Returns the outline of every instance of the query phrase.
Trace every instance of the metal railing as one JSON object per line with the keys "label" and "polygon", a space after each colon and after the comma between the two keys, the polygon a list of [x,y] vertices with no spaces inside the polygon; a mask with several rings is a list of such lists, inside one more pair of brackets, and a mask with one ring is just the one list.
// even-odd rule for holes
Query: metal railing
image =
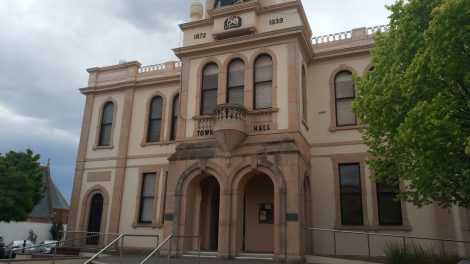
{"label": "metal railing", "polygon": [[[417,243],[413,241],[418,241],[437,242],[440,247],[440,250],[446,255],[445,247],[445,243],[449,243],[466,244],[470,245],[470,241],[466,241],[458,240],[435,238],[414,236],[407,236],[395,234],[376,233],[370,232],[363,232],[353,231],[339,230],[319,228],[307,227],[306,226],[306,230],[314,231],[327,232],[333,235],[333,256],[339,256],[338,251],[337,238],[338,234],[345,234],[361,236],[365,236],[367,243],[367,256],[362,256],[368,258],[370,261],[373,257],[381,257],[386,255],[384,254],[380,255],[376,254],[375,256],[371,253],[371,237],[375,237],[390,238],[398,239],[403,246],[405,251],[407,243]],[[315,245],[312,253],[316,254],[319,252],[315,252]],[[382,248],[381,250],[383,254],[384,253]]]}
{"label": "metal railing", "polygon": [[[65,240],[71,240],[76,238],[89,237],[89,238],[72,242],[68,242],[67,246],[72,247],[84,248],[89,249],[100,250],[107,245],[117,237],[121,234],[114,233],[101,233],[97,232],[77,231],[62,231],[58,234]],[[118,249],[117,245],[114,250]]]}
{"label": "metal railing", "polygon": [[[85,262],[84,264],[92,263],[93,259],[95,259],[96,258],[111,246],[117,242],[118,241],[122,239],[124,235],[122,234],[115,239],[107,245],[97,253]],[[122,256],[122,246],[120,252],[121,256]],[[121,264],[122,262],[122,257],[121,259]]]}
{"label": "metal railing", "polygon": [[54,248],[54,253],[51,258],[52,263],[54,264],[56,259],[57,253],[57,249],[60,248],[60,244],[64,244],[62,246],[70,242],[74,242],[80,240],[84,240],[92,238],[98,236],[96,235],[91,235],[89,236],[71,239],[69,240],[65,240],[37,245],[26,247],[24,247],[14,248],[9,251],[9,255],[8,264],[10,264],[14,253],[16,256],[16,252],[21,251],[23,253],[27,250],[31,251],[31,255],[32,254],[36,253],[31,250],[37,248],[42,248],[48,245],[55,245]]}
{"label": "metal railing", "polygon": [[123,255],[124,241],[125,237],[145,237],[156,238],[156,244],[158,247],[159,241],[159,236],[157,235],[149,235],[129,234],[121,234],[102,249],[85,262],[84,264],[93,263],[92,261],[97,258],[108,249],[113,245],[114,245],[119,248],[119,263],[122,264],[123,262]]}
{"label": "metal railing", "polygon": [[[200,236],[182,236],[170,235],[162,241],[162,243],[155,248],[145,259],[140,262],[140,264],[145,264],[154,254],[155,256],[155,264],[157,264],[160,249],[169,241],[169,249],[167,253],[167,263],[169,264],[172,253],[172,239],[185,238],[197,239],[198,261],[197,263],[200,264],[201,251],[200,246]],[[176,254],[178,252],[175,252],[175,256]]]}

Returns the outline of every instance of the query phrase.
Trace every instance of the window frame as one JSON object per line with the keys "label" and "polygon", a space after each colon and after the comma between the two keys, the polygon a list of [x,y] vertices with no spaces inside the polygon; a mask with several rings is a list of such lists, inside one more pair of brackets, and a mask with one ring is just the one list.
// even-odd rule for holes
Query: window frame
{"label": "window frame", "polygon": [[[257,110],[270,109],[274,108],[273,99],[274,99],[274,95],[273,91],[274,87],[274,65],[275,65],[273,57],[270,54],[266,53],[259,53],[255,58],[253,62],[253,110]],[[266,83],[271,83],[271,99],[270,106],[268,107],[257,107],[256,103],[257,89],[257,84],[264,84]],[[269,57],[271,60],[271,78],[272,79],[258,82],[256,80],[257,73],[256,75],[257,64],[257,61],[264,56]]]}
{"label": "window frame", "polygon": [[[137,178],[138,182],[137,186],[135,190],[135,201],[134,218],[132,224],[133,228],[147,227],[156,228],[161,228],[163,225],[165,202],[165,196],[168,174],[168,165],[144,165],[142,166],[138,166],[138,176]],[[144,180],[144,175],[149,173],[156,174],[155,183],[154,196],[152,212],[152,222],[142,223],[140,222],[141,202],[141,197],[143,188]]]}
{"label": "window frame", "polygon": [[[163,136],[163,132],[164,110],[164,99],[163,97],[159,95],[154,95],[156,96],[151,97],[149,108],[147,123],[146,140],[147,143],[157,143],[162,141]],[[161,112],[160,116],[154,117],[152,117],[153,108],[154,104],[153,104],[155,100],[159,99],[160,97],[161,101]],[[156,129],[155,131],[151,131],[152,127],[152,121],[157,121],[155,120],[160,121],[159,129]],[[159,137],[154,140],[150,140],[153,133],[157,131],[158,130],[159,130]]]}
{"label": "window frame", "polygon": [[[370,225],[368,214],[368,198],[367,200],[368,191],[366,181],[370,175],[365,173],[370,173],[366,166],[366,159],[369,155],[366,153],[352,153],[350,154],[336,154],[330,155],[331,162],[333,173],[335,192],[334,190],[335,204],[335,210],[336,214],[335,221],[335,229],[358,230],[369,230],[371,226]],[[363,214],[363,225],[343,225],[341,219],[341,210],[340,187],[340,183],[339,164],[347,164],[350,163],[360,163],[360,174],[362,210]]]}
{"label": "window frame", "polygon": [[[216,100],[215,105],[216,107],[218,103],[218,99],[219,79],[220,69],[219,65],[215,62],[207,62],[202,69],[201,74],[201,79],[200,96],[199,115],[213,115],[216,113],[206,113],[204,112],[205,100],[205,94],[216,91],[215,92],[215,96]],[[213,75],[217,76],[217,80],[216,82],[217,86],[215,87],[205,89],[204,86],[204,78],[205,74],[204,73],[207,68],[212,65],[213,65],[218,68],[217,69],[218,73]]]}
{"label": "window frame", "polygon": [[[338,117],[338,103],[341,102],[348,102],[350,101],[351,103],[355,100],[356,96],[356,92],[355,90],[354,83],[352,80],[353,73],[351,71],[345,70],[341,70],[335,74],[334,81],[334,94],[335,104],[336,126],[339,127],[356,126],[357,124],[357,117],[352,110],[353,109],[350,109],[352,114],[354,114],[354,123],[339,124]],[[344,97],[338,98],[337,93],[337,82],[336,80],[339,75],[346,72],[350,74],[351,75],[351,79],[353,92],[353,96],[348,97]]]}
{"label": "window frame", "polygon": [[[362,191],[363,187],[361,181],[361,166],[359,162],[355,162],[351,163],[338,163],[339,181],[340,204],[341,216],[341,225],[346,226],[363,226],[364,224],[364,211],[363,206],[364,208],[364,202],[362,198]],[[345,214],[343,211],[343,199],[345,199],[345,195],[351,196],[356,194],[359,198],[360,202],[360,219],[361,219],[360,223],[356,223],[350,222],[345,221]],[[357,166],[357,175],[358,179],[359,187],[358,185],[359,191],[359,193],[353,192],[347,192],[343,190],[341,168],[347,166],[354,166],[352,165]]]}
{"label": "window frame", "polygon": [[[245,73],[246,66],[244,60],[240,58],[236,57],[238,58],[231,59],[227,67],[226,80],[226,97],[225,101],[226,103],[230,103],[230,89],[241,89],[243,98],[241,106],[245,106],[245,82],[246,78]],[[234,86],[230,86],[230,68],[234,62],[241,62],[243,66],[242,72],[243,76],[243,80],[242,85]]]}
{"label": "window frame", "polygon": [[[373,228],[379,230],[400,230],[409,231],[412,229],[408,218],[407,204],[403,201],[400,201],[401,214],[402,218],[402,225],[396,225],[380,224],[379,215],[378,195],[376,181],[371,180],[372,204],[373,212]],[[399,190],[405,190],[405,185],[401,180],[398,184]],[[373,171],[371,171],[371,178],[372,180],[374,176]]]}
{"label": "window frame", "polygon": [[[156,203],[155,198],[157,195],[157,181],[158,177],[156,172],[148,172],[142,174],[142,182],[140,190],[140,201],[139,205],[138,222],[140,224],[152,224],[154,221],[155,217],[154,212],[155,214],[155,207]],[[144,205],[145,205],[144,201],[146,201],[150,199],[152,203],[152,220],[148,221],[146,220],[142,220],[143,215],[144,211]],[[151,176],[155,177],[154,181],[155,181],[153,188],[153,195],[151,196],[145,196],[144,194],[144,190],[146,186],[146,177]]]}
{"label": "window frame", "polygon": [[356,115],[356,125],[351,125],[337,126],[337,114],[335,96],[335,78],[337,74],[343,71],[349,71],[353,76],[357,75],[357,71],[352,67],[342,64],[332,71],[329,78],[329,83],[330,105],[330,124],[329,131],[332,132],[343,130],[354,130],[364,128],[367,126],[360,124],[360,119],[359,121]]}
{"label": "window frame", "polygon": [[[170,127],[169,140],[171,141],[175,141],[177,137],[177,126],[180,108],[180,97],[179,93],[178,93],[174,95],[172,101],[172,109],[170,119]],[[178,113],[175,114],[177,108],[175,107],[178,107]]]}
{"label": "window frame", "polygon": [[[395,199],[400,189],[398,184],[394,186],[390,185],[392,184],[374,182],[376,186],[376,191],[377,209],[378,217],[377,215],[379,225],[402,226],[403,224],[403,215],[401,207],[401,202],[399,201],[393,201],[394,203],[398,203],[399,213],[400,217],[400,221],[396,222],[390,221],[384,221],[386,220],[381,217],[382,216],[381,211],[383,209],[380,202],[381,197],[384,198],[390,198],[386,196],[388,196],[393,195],[392,199]],[[383,188],[379,187],[380,184],[385,184],[389,186],[395,190],[391,191],[390,191]]]}
{"label": "window frame", "polygon": [[[92,148],[93,150],[104,149],[113,149],[114,147],[114,130],[116,122],[117,110],[118,106],[116,101],[113,98],[109,97],[102,101],[100,108],[98,120],[96,123],[96,125],[95,142]],[[109,144],[107,145],[100,145],[100,140],[102,132],[102,121],[104,117],[104,114],[105,106],[109,104],[110,103],[114,104],[113,105],[112,124],[111,126],[109,140]]]}

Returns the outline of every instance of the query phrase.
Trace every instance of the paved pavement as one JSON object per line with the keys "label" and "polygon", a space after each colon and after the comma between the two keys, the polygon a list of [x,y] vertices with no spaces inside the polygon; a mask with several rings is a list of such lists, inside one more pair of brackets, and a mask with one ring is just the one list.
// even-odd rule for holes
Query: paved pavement
{"label": "paved pavement", "polygon": [[[212,258],[200,258],[200,262],[198,262],[198,259],[193,257],[186,257],[184,258],[170,258],[170,264],[215,264],[219,263],[224,264],[265,264],[274,263],[273,261],[259,260],[223,260]],[[138,264],[148,255],[134,254],[124,254],[123,257],[122,263],[127,264]],[[99,263],[108,264],[115,263],[120,264],[120,259],[119,255],[115,256],[108,256],[97,259],[95,263]],[[168,257],[158,257],[156,264],[168,264]],[[146,264],[155,264],[155,258],[153,257],[146,262]]]}

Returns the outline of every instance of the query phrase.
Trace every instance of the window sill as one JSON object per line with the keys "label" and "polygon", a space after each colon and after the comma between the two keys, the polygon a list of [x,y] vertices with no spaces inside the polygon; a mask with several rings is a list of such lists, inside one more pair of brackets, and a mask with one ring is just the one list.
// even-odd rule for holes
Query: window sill
{"label": "window sill", "polygon": [[112,144],[104,146],[102,146],[95,145],[92,149],[95,151],[97,150],[112,149],[114,148],[114,145]]}
{"label": "window sill", "polygon": [[153,228],[151,229],[159,228],[163,227],[163,224],[151,223],[152,224],[138,223],[133,223],[132,226],[134,229],[137,228]]}
{"label": "window sill", "polygon": [[141,142],[141,147],[154,146],[165,146],[169,145],[174,144],[178,141],[175,140],[172,140],[172,141],[150,142]]}
{"label": "window sill", "polygon": [[264,109],[248,110],[248,114],[252,115],[253,114],[270,113],[278,112],[279,110],[279,108],[266,108]]}
{"label": "window sill", "polygon": [[360,230],[364,231],[368,231],[372,230],[372,227],[368,225],[338,225],[340,226],[335,226],[335,228],[333,229],[340,230],[346,230],[344,231],[350,230],[354,230],[358,231]]}
{"label": "window sill", "polygon": [[196,120],[210,119],[214,119],[215,117],[215,115],[199,115],[197,116],[193,116],[193,118],[191,119]]}
{"label": "window sill", "polygon": [[408,231],[407,232],[412,230],[411,226],[405,225],[375,225],[371,227],[372,232],[373,231],[388,230],[404,231]]}
{"label": "window sill", "polygon": [[329,131],[332,132],[346,130],[357,130],[366,128],[366,126],[364,125],[348,125],[344,126],[333,126],[329,128]]}

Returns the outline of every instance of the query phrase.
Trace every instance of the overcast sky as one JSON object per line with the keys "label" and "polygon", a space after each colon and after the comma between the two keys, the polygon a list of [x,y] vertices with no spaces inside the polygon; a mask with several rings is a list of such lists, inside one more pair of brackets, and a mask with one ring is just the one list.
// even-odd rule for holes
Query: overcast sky
{"label": "overcast sky", "polygon": [[[137,60],[144,65],[155,64],[170,60],[177,60],[170,49],[180,46],[181,36],[178,24],[189,21],[189,6],[194,0],[0,0],[0,152],[4,153],[9,150],[22,151],[28,148],[41,155],[41,163],[45,165],[50,157],[52,175],[54,180],[66,199],[70,199],[85,97],[79,93],[78,89],[86,86],[88,75],[85,68],[117,64],[120,59]],[[384,6],[395,2],[391,0],[302,0],[314,35],[321,35],[343,31],[358,27],[387,24],[389,11]]]}

